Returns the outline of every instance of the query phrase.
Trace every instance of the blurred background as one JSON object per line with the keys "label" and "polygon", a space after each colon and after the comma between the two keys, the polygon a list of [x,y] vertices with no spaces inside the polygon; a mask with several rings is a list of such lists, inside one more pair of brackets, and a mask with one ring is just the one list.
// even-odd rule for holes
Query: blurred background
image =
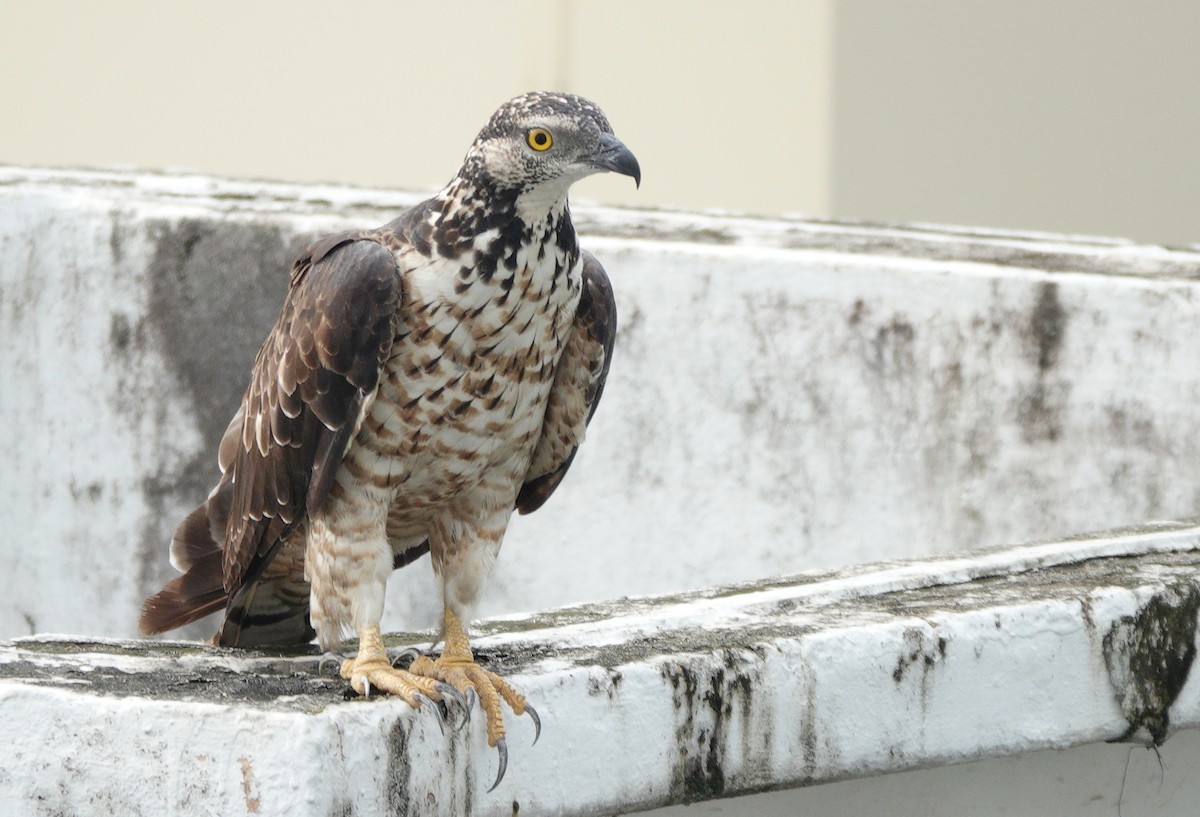
{"label": "blurred background", "polygon": [[500,102],[526,89],[551,88],[575,91],[599,102],[646,171],[639,193],[618,179],[596,178],[577,188],[576,197],[594,201],[890,221],[916,221],[1118,236],[1177,245],[1200,242],[1200,4],[1153,0],[1135,4],[1106,0],[1011,0],[1005,3],[965,3],[960,0],[805,0],[794,2],[687,0],[535,0],[422,4],[377,0],[337,3],[120,0],[105,3],[8,1],[0,11],[0,163],[186,169],[231,176],[428,189],[447,181],[477,130]]}

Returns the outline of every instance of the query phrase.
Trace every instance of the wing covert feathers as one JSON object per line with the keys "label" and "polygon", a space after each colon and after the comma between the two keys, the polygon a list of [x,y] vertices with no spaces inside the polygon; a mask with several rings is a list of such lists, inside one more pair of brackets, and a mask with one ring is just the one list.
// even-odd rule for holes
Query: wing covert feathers
{"label": "wing covert feathers", "polygon": [[276,615],[295,624],[282,608],[270,614],[262,602],[254,602],[256,581],[305,514],[322,506],[353,434],[362,403],[374,392],[397,331],[402,293],[401,275],[391,251],[370,232],[332,236],[314,243],[293,265],[291,285],[280,316],[256,358],[242,403],[221,441],[218,457],[223,476],[215,492],[180,525],[171,546],[173,564],[185,572],[142,606],[142,632],[154,633],[180,626],[222,608],[255,607],[254,616]]}
{"label": "wing covert feathers", "polygon": [[315,244],[294,264],[291,287],[280,317],[257,357],[242,405],[241,444],[233,450],[227,471],[234,487],[223,561],[224,587],[230,592],[251,580],[305,513],[321,507],[350,440],[364,398],[374,392],[395,336],[401,293],[400,274],[391,251],[360,233],[329,237]]}

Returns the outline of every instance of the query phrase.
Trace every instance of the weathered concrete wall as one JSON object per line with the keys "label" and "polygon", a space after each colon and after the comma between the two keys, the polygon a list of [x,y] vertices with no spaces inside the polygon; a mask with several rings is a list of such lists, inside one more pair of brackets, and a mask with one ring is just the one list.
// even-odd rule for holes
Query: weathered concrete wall
{"label": "weathered concrete wall", "polygon": [[[1200,254],[1101,240],[576,207],[584,244],[606,264],[618,295],[622,323],[610,382],[588,440],[564,486],[542,512],[513,522],[482,615],[612,597],[686,589],[807,569],[1032,539],[1194,513],[1200,505],[1200,373],[1193,350],[1200,348]],[[171,574],[165,546],[181,515],[202,499],[215,476],[215,442],[238,400],[251,360],[279,307],[292,255],[319,232],[381,223],[418,197],[381,191],[232,182],[199,177],[7,169],[0,169],[0,444],[7,458],[0,495],[8,535],[0,542],[0,635],[47,631],[130,636],[139,600]],[[426,560],[395,576],[386,625],[418,630],[435,622]]]}
{"label": "weathered concrete wall", "polygon": [[[570,608],[488,622],[474,645],[481,662],[511,677],[538,709],[545,727],[536,746],[530,720],[510,718],[508,774],[496,792],[486,793],[497,766],[478,712],[466,726],[441,733],[434,715],[389,698],[343,700],[345,685],[318,656],[282,657],[184,644],[35,638],[0,645],[0,814],[203,814],[317,817],[360,815],[609,815],[763,792],[746,803],[719,803],[725,814],[929,815],[1194,815],[1200,784],[1193,770],[1200,759],[1200,682],[1192,678],[1200,592],[1200,529],[1192,523],[910,563],[857,566],[830,573],[707,589],[698,593]],[[902,779],[840,784],[837,797],[818,784],[985,759],[1014,776],[986,785],[978,768],[943,769],[932,779],[944,785],[875,809],[863,807],[881,792],[906,792]],[[1163,737],[1164,772],[1153,778],[1144,750],[1103,746],[1106,740],[1145,740]],[[1036,751],[1035,763],[996,763],[999,757]],[[395,648],[425,640],[411,632],[390,638]],[[1049,751],[1087,746],[1086,760]],[[993,800],[963,801],[973,792],[992,793]],[[1128,789],[1123,780],[1125,760],[1132,760]]]}

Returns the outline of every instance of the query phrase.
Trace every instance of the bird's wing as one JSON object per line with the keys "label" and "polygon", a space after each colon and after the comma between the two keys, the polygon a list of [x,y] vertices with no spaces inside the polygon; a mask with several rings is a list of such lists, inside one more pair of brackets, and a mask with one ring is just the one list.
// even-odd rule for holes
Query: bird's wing
{"label": "bird's wing", "polygon": [[563,479],[583,439],[585,430],[600,401],[611,362],[617,323],[615,302],[611,285],[603,267],[590,253],[583,252],[582,291],[571,334],[561,356],[546,410],[542,431],[515,506],[522,514],[533,512],[542,506]]}
{"label": "bird's wing", "polygon": [[313,244],[293,265],[291,286],[279,319],[258,354],[239,413],[221,442],[219,458],[224,476],[232,485],[222,567],[224,588],[231,596],[261,573],[291,529],[323,504],[348,445],[374,395],[395,336],[402,297],[402,277],[392,252],[368,234],[335,235]]}

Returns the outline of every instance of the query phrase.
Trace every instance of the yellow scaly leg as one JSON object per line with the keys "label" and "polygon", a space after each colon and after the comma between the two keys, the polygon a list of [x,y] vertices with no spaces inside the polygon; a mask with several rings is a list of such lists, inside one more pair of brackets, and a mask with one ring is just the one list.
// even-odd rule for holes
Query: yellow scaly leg
{"label": "yellow scaly leg", "polygon": [[486,715],[489,746],[497,748],[499,755],[499,771],[489,792],[499,785],[505,773],[507,764],[507,748],[503,715],[500,702],[505,701],[517,717],[528,713],[535,723],[535,744],[540,734],[540,718],[524,697],[497,674],[484,669],[476,663],[462,621],[446,606],[444,613],[444,631],[445,647],[441,656],[433,661],[423,655],[415,659],[408,670],[415,675],[448,683],[464,695],[473,690],[478,696],[480,704]]}

